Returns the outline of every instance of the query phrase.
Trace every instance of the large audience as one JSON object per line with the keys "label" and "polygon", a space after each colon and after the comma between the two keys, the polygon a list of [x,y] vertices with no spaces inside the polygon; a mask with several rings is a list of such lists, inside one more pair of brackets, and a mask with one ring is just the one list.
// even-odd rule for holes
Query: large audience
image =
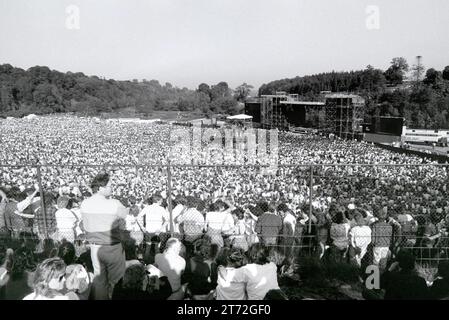
{"label": "large audience", "polygon": [[[91,291],[93,280],[97,275],[91,259],[92,246],[83,217],[83,202],[95,194],[91,181],[103,170],[110,174],[111,196],[125,208],[121,237],[126,255],[126,270],[109,294],[109,299],[257,299],[284,298],[277,279],[286,266],[293,265],[305,255],[312,255],[324,262],[346,263],[360,268],[362,277],[366,266],[375,264],[389,277],[396,272],[412,270],[410,261],[440,261],[439,276],[444,279],[449,219],[449,202],[445,196],[448,176],[446,167],[417,156],[400,154],[380,148],[370,143],[278,132],[278,167],[274,171],[262,166],[199,166],[206,164],[221,164],[231,158],[229,150],[209,152],[207,139],[199,149],[173,139],[174,126],[162,123],[133,123],[66,116],[49,116],[32,119],[1,120],[0,181],[2,202],[0,208],[0,229],[3,245],[0,249],[0,297],[6,299],[88,299],[97,297]],[[239,164],[266,164],[267,156],[247,153]],[[424,297],[436,297],[432,284],[427,282]],[[220,136],[225,135],[222,129],[208,129]],[[438,278],[441,294],[449,294]],[[178,166],[181,162],[198,166]],[[239,128],[236,136],[245,133]]]}

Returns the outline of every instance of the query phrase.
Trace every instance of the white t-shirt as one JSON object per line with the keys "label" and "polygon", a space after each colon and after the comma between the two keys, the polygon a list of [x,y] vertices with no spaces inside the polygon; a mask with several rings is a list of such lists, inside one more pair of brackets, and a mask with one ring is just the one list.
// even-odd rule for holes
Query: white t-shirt
{"label": "white t-shirt", "polygon": [[243,267],[242,268],[244,272],[247,292],[248,300],[263,300],[267,292],[273,289],[280,289],[278,284],[277,277],[277,266],[272,262],[263,265],[253,264],[249,264]]}
{"label": "white t-shirt", "polygon": [[158,233],[167,231],[166,227],[169,220],[169,214],[166,209],[161,206],[157,204],[153,204],[145,207],[139,214],[138,218],[145,216],[145,228],[147,232],[152,233]]}
{"label": "white t-shirt", "polygon": [[219,266],[218,269],[217,287],[216,288],[217,300],[246,300],[247,298],[245,290],[245,280],[246,282],[245,273],[243,268],[236,268]]}
{"label": "white t-shirt", "polygon": [[349,233],[352,246],[359,248],[366,248],[371,242],[371,236],[372,232],[370,227],[368,226],[354,226],[350,231]]}
{"label": "white t-shirt", "polygon": [[59,230],[74,230],[75,227],[77,223],[77,218],[74,213],[70,210],[66,208],[61,208],[63,209],[58,209],[55,213],[56,222],[58,231]]}
{"label": "white t-shirt", "polygon": [[223,231],[225,232],[230,230],[234,228],[234,223],[233,219],[231,215],[225,212],[208,212],[206,215],[205,221],[207,228],[206,230],[210,229],[218,231]]}

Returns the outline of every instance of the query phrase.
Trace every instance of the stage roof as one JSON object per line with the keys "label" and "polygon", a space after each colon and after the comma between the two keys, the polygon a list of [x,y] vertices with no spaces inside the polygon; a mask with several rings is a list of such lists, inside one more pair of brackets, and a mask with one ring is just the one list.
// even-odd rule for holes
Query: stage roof
{"label": "stage roof", "polygon": [[251,119],[254,117],[244,114],[238,114],[240,115],[228,116],[227,119],[230,120],[246,120]]}

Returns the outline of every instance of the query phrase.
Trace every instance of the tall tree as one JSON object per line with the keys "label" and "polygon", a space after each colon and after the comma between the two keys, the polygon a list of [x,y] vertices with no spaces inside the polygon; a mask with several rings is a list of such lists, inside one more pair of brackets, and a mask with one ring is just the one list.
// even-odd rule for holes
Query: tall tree
{"label": "tall tree", "polygon": [[211,100],[215,100],[219,98],[225,98],[230,96],[230,90],[228,85],[227,82],[220,82],[217,84],[212,86],[211,89]]}
{"label": "tall tree", "polygon": [[246,99],[249,95],[251,91],[254,87],[251,85],[246,84],[248,83],[243,83],[234,90],[234,97],[237,101],[242,102],[246,100]]}
{"label": "tall tree", "polygon": [[433,68],[431,68],[427,70],[424,80],[423,81],[423,82],[428,85],[436,85],[441,78],[441,73]]}
{"label": "tall tree", "polygon": [[445,80],[449,80],[449,66],[446,66],[443,71],[442,74],[442,78]]}
{"label": "tall tree", "polygon": [[387,81],[392,84],[395,85],[401,84],[403,81],[405,73],[409,70],[409,67],[407,62],[405,58],[401,57],[397,57],[392,59],[390,67],[386,70],[384,74]]}

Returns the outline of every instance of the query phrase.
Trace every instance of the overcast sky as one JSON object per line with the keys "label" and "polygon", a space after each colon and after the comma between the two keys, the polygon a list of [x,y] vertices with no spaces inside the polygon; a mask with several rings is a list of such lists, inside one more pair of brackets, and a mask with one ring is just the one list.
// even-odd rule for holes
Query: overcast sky
{"label": "overcast sky", "polygon": [[[25,69],[37,65],[45,65],[60,71],[84,72],[85,74],[117,79],[154,79],[181,87],[196,88],[201,81],[210,84],[227,81],[232,88],[244,82],[258,87],[263,83],[279,79],[335,70],[358,70],[369,64],[386,69],[392,57],[403,56],[413,65],[415,55],[421,55],[425,66],[440,69],[449,64],[449,0],[212,0],[0,0],[0,64],[8,63]],[[65,10],[70,4],[79,7],[79,29],[76,29],[76,18]],[[376,30],[375,11],[366,11],[371,4],[379,8],[379,28]]]}

